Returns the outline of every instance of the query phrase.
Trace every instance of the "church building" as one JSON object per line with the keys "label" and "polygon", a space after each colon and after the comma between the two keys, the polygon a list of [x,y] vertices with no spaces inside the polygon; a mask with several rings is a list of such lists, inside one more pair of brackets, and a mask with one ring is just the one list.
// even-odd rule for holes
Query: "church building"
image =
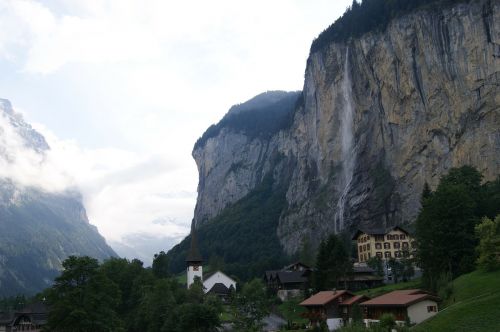
{"label": "church building", "polygon": [[186,257],[187,271],[187,289],[194,283],[196,277],[198,277],[203,284],[204,292],[213,294],[225,300],[227,299],[230,293],[236,289],[236,281],[220,271],[216,271],[206,276],[203,275],[203,259],[198,248],[197,237],[197,233],[194,227],[192,227],[191,234],[191,240],[190,249]]}

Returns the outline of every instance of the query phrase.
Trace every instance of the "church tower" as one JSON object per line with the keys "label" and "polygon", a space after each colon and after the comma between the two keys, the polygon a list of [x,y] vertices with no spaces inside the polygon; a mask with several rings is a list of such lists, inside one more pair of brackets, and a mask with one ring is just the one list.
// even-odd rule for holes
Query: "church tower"
{"label": "church tower", "polygon": [[189,288],[194,281],[195,277],[199,277],[203,283],[202,264],[203,260],[198,248],[197,238],[197,234],[194,225],[193,225],[191,229],[191,246],[186,258],[187,270],[187,287]]}

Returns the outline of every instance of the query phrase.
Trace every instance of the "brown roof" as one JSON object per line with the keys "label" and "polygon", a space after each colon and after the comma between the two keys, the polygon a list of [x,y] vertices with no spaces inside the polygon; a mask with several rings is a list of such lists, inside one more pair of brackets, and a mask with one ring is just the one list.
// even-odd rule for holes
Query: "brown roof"
{"label": "brown roof", "polygon": [[319,292],[300,303],[300,305],[305,306],[318,306],[325,305],[339,297],[346,294],[351,296],[355,295],[348,291],[344,290],[340,290],[338,291],[323,291]]}
{"label": "brown roof", "polygon": [[419,289],[412,289],[410,290],[399,290],[391,292],[367,301],[360,304],[363,306],[401,306],[406,307],[418,302],[429,299],[438,302],[441,300],[439,298]]}
{"label": "brown roof", "polygon": [[350,298],[343,301],[340,305],[345,305],[349,306],[354,304],[365,300],[369,300],[370,299],[368,296],[364,295],[357,295],[355,296]]}

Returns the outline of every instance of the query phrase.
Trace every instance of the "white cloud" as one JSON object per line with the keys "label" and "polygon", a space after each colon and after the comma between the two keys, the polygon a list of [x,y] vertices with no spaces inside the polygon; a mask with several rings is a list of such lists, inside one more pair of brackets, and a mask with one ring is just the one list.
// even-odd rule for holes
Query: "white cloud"
{"label": "white cloud", "polygon": [[[308,0],[243,1],[219,0],[210,1],[116,0],[0,0],[0,89],[3,95],[25,110],[27,119],[47,126],[35,125],[47,139],[51,147],[40,169],[41,157],[23,150],[10,138],[11,148],[24,158],[17,170],[0,164],[0,174],[9,174],[28,184],[35,184],[51,190],[58,190],[68,185],[81,187],[90,220],[106,238],[115,241],[132,241],[128,234],[164,235],[176,238],[188,232],[196,197],[197,171],[190,154],[194,142],[209,125],[219,120],[232,104],[239,103],[269,89],[296,90],[302,87],[305,64],[311,40],[338,17],[352,1]],[[151,221],[168,218],[177,223],[155,223]]]}

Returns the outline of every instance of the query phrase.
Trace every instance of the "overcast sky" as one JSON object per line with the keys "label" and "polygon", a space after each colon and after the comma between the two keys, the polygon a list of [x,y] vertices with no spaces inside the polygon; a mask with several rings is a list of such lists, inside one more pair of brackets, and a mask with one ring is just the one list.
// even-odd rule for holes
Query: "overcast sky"
{"label": "overcast sky", "polygon": [[124,246],[132,250],[167,250],[188,232],[195,204],[198,175],[191,153],[194,143],[209,125],[218,121],[233,104],[240,103],[266,90],[302,90],[305,65],[311,41],[340,15],[352,1],[314,0],[221,1],[107,0],[0,0],[0,98],[9,99],[18,112],[48,139],[58,170],[63,170],[81,190],[90,220],[113,246],[124,252]]}

